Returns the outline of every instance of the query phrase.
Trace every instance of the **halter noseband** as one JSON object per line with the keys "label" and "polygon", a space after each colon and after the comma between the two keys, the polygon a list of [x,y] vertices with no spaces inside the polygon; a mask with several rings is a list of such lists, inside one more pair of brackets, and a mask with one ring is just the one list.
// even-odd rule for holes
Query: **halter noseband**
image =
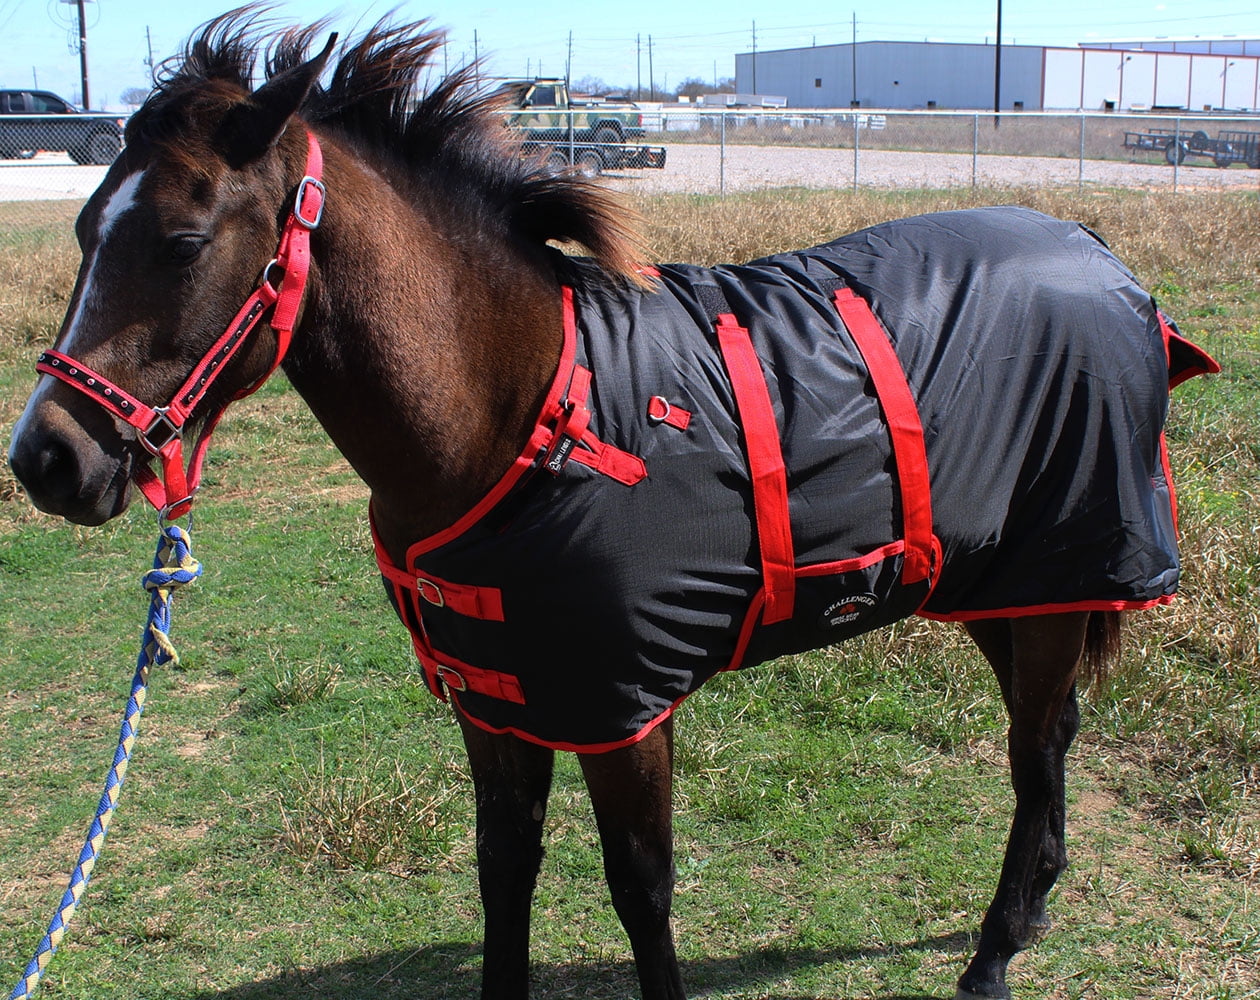
{"label": "halter noseband", "polygon": [[[209,440],[227,405],[207,416],[186,469],[183,458],[183,430],[187,419],[271,305],[275,307],[269,323],[277,335],[276,355],[267,374],[232,397],[231,402],[253,393],[272,375],[287,355],[310,268],[310,234],[321,222],[325,199],[322,152],[316,137],[308,131],[308,151],[305,174],[298,185],[293,207],[283,229],[275,257],[264,267],[258,287],[246,301],[226,329],[165,406],[149,406],[94,371],[61,352],[50,348],[39,356],[35,369],[73,386],[136,429],[139,444],[162,461],[161,479],[145,464],[137,464],[132,476],[142,492],[164,519],[180,518],[191,509]],[[275,269],[283,272],[278,287],[270,280]]]}

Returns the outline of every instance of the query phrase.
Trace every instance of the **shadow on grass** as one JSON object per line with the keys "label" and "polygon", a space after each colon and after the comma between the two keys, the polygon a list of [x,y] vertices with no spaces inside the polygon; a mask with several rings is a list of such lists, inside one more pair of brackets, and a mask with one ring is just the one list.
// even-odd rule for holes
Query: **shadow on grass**
{"label": "shadow on grass", "polygon": [[[198,992],[169,1000],[336,1000],[369,996],[380,999],[441,1000],[477,997],[480,986],[480,945],[467,942],[441,942],[406,952],[386,952],[356,960],[287,972],[274,977],[220,991]],[[963,952],[971,947],[970,935],[956,934],[874,948],[815,949],[772,946],[728,957],[682,962],[684,980],[697,995],[734,990],[751,990],[763,1000],[816,1000],[796,993],[757,992],[761,983],[779,980],[795,971],[821,965],[871,959],[908,951]],[[632,961],[535,964],[530,975],[533,996],[583,997],[587,1000],[621,1000],[638,994],[638,983]],[[869,1000],[945,1000],[952,995],[952,982],[947,993],[876,994]]]}

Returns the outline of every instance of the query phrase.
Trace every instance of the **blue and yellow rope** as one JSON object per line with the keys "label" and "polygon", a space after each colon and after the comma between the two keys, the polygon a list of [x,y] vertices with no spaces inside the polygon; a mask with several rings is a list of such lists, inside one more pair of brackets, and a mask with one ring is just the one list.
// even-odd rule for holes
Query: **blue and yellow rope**
{"label": "blue and yellow rope", "polygon": [[33,992],[63,937],[68,923],[76,909],[101,849],[123,784],[145,702],[150,667],[178,661],[169,637],[171,599],[175,590],[195,580],[202,573],[201,565],[192,557],[188,533],[174,524],[163,524],[152,570],[145,573],[141,583],[150,594],[149,615],[115,754],[95,816],[59,907],[20,981],[10,994],[10,1000],[27,997]]}

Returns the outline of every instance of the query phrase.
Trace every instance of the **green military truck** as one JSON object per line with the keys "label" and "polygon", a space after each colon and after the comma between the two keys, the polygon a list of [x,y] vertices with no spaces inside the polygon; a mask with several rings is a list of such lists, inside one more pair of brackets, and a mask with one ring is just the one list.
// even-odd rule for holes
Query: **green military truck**
{"label": "green military truck", "polygon": [[585,103],[571,101],[566,82],[561,79],[537,78],[504,82],[495,92],[504,109],[506,125],[520,136],[524,155],[543,157],[558,170],[573,167],[588,175],[595,175],[606,169],[639,168],[663,168],[667,159],[664,147],[646,145],[642,113],[631,104],[615,104],[596,100]]}

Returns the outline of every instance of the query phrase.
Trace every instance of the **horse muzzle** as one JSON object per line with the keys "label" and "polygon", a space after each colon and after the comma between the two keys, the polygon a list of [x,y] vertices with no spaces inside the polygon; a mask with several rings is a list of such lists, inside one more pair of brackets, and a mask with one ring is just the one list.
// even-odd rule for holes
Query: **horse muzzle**
{"label": "horse muzzle", "polygon": [[[78,524],[89,526],[100,525],[124,512],[130,501],[130,476],[133,459],[112,421],[103,420],[108,426],[101,438],[94,438],[62,409],[48,400],[38,402],[33,400],[15,429],[8,456],[12,471],[36,508]],[[117,454],[112,454],[97,441],[113,437],[117,443]]]}

